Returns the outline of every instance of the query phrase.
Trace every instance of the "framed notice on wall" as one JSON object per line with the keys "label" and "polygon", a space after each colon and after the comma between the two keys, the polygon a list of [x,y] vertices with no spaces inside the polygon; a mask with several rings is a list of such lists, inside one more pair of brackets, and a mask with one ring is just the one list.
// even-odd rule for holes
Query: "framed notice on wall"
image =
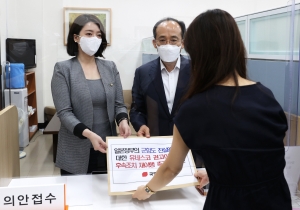
{"label": "framed notice on wall", "polygon": [[82,14],[90,14],[94,15],[99,19],[102,24],[104,28],[108,45],[111,45],[111,9],[109,8],[83,8],[69,7],[65,7],[63,12],[64,18],[64,24],[63,22],[64,28],[64,45],[67,45],[67,39],[69,32],[69,30],[72,24],[77,17]]}
{"label": "framed notice on wall", "polygon": [[[147,138],[133,137],[125,139],[121,137],[108,137],[107,140],[108,148],[107,152],[108,172],[108,183],[109,195],[121,195],[132,194],[134,190],[136,190],[138,186],[147,184],[154,175],[159,167],[167,157],[172,143],[172,136],[168,137],[155,137]],[[175,179],[164,188],[162,190],[181,188],[195,185],[198,183],[194,175],[196,168],[191,152],[189,152],[184,162],[182,170]]]}

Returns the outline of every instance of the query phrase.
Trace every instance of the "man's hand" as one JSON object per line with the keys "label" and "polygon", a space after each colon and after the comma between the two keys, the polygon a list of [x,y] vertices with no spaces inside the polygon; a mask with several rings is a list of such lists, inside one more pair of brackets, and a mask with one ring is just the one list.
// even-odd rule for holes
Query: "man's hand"
{"label": "man's hand", "polygon": [[137,133],[137,136],[141,137],[145,137],[150,138],[150,130],[146,125],[142,125]]}

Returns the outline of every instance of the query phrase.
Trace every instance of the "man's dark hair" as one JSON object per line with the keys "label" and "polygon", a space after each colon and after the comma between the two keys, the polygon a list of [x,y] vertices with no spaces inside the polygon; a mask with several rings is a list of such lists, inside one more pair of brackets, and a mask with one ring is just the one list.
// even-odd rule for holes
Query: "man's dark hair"
{"label": "man's dark hair", "polygon": [[89,14],[82,14],[75,19],[70,28],[67,40],[67,53],[71,56],[76,56],[78,53],[78,45],[74,40],[74,34],[79,35],[79,34],[82,29],[87,23],[92,22],[96,24],[99,28],[101,32],[102,43],[101,44],[98,50],[94,55],[95,57],[99,57],[97,56],[103,57],[103,53],[107,46],[106,34],[105,34],[103,25],[97,17],[93,15]]}
{"label": "man's dark hair", "polygon": [[173,21],[179,24],[179,25],[181,29],[181,35],[183,40],[184,38],[184,34],[185,36],[186,29],[185,25],[183,21],[180,21],[176,19],[169,17],[165,18],[164,18],[160,20],[154,25],[153,30],[153,36],[155,40],[156,38],[156,32],[158,25],[159,25],[163,22],[168,21]]}

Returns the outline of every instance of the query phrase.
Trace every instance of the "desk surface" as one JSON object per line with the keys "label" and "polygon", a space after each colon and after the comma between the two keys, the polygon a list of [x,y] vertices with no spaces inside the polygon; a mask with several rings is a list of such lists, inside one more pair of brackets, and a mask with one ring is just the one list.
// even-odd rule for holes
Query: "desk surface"
{"label": "desk surface", "polygon": [[46,127],[43,132],[43,134],[58,134],[58,132],[60,128],[61,124],[60,120],[57,116],[57,113],[55,113],[55,114],[52,118],[49,123]]}
{"label": "desk surface", "polygon": [[67,191],[67,203],[69,206],[69,210],[82,210],[103,209],[126,210],[141,210],[145,209],[150,210],[164,210],[168,209],[177,210],[189,210],[202,209],[205,201],[205,197],[199,194],[194,187],[190,187],[158,192],[150,197],[152,198],[145,201],[139,201],[135,199],[132,199],[131,195],[115,196],[109,196],[108,193],[107,174],[102,174],[100,175],[85,175],[79,176],[57,177],[31,178],[13,179],[9,185],[9,187],[18,186],[29,186],[51,184],[65,183]]}
{"label": "desk surface", "polygon": [[[206,197],[202,196],[196,191],[194,187],[190,187],[158,192],[150,197],[152,198],[145,201],[140,201],[131,198],[131,195],[117,196],[109,196],[108,193],[107,174],[102,174],[100,175],[90,175],[55,177],[28,178],[16,179],[12,179],[8,187],[27,186],[32,186],[52,184],[58,184],[62,183],[66,184],[66,201],[69,206],[69,210],[91,210],[98,209],[129,210],[166,210],[170,209],[175,210],[199,210],[203,209],[205,200]],[[298,210],[300,209],[299,197],[293,196],[293,209]]]}

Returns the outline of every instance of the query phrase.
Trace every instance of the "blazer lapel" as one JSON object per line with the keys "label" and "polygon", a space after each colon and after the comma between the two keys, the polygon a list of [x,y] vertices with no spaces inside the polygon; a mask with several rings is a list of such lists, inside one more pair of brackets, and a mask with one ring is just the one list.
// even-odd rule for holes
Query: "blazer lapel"
{"label": "blazer lapel", "polygon": [[[86,78],[85,77],[82,67],[80,63],[76,57],[75,57],[73,61],[72,69],[72,73],[76,79],[77,86],[79,89],[83,89],[83,92],[88,93],[90,93]],[[92,101],[91,96],[90,94],[86,94],[85,99]]]}
{"label": "blazer lapel", "polygon": [[82,67],[80,63],[76,57],[75,57],[71,60],[73,60],[71,70],[72,75],[72,80],[76,81],[76,87],[72,88],[73,91],[78,91],[86,93],[88,93],[81,96],[81,97],[85,98],[83,100],[87,101],[89,105],[89,107],[85,107],[86,111],[87,119],[89,119],[87,125],[90,129],[93,123],[93,109],[92,100],[90,92]]}
{"label": "blazer lapel", "polygon": [[159,97],[161,104],[163,108],[167,114],[167,115],[171,115],[170,114],[167,104],[164,87],[163,84],[161,73],[160,62],[160,58],[157,58],[156,62],[154,62],[151,69],[150,70],[149,76],[151,77],[156,91]]}
{"label": "blazer lapel", "polygon": [[104,89],[106,93],[108,92],[107,88],[107,84],[106,86],[105,83],[110,81],[111,80],[107,74],[106,69],[107,71],[107,67],[101,62],[101,60],[96,58],[96,64],[101,78],[104,86]]}
{"label": "blazer lapel", "polygon": [[184,58],[185,57],[181,56],[181,62],[179,75],[177,84],[175,96],[171,114],[173,116],[177,110],[181,99],[186,91],[187,91],[189,82],[190,80],[190,69],[188,68],[187,67],[189,63],[189,60]]}

